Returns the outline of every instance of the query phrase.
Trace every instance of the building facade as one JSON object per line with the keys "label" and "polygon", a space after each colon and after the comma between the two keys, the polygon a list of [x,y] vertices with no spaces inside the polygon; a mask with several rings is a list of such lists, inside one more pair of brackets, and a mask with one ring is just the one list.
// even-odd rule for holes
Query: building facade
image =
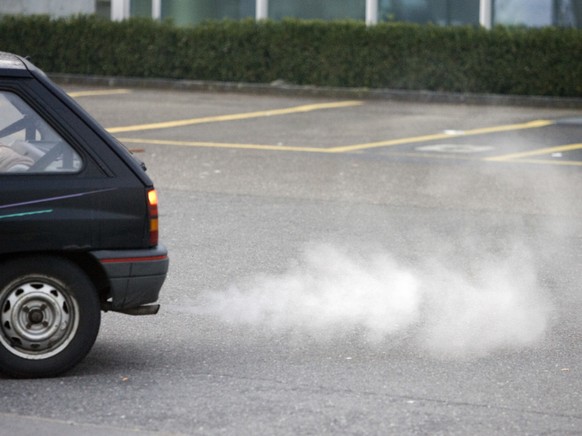
{"label": "building facade", "polygon": [[336,20],[352,19],[365,21],[371,25],[386,21],[395,22],[433,23],[440,25],[479,25],[489,28],[496,24],[540,27],[545,26],[561,26],[582,28],[582,0],[74,0],[3,0],[0,4],[0,14],[47,14],[57,17],[79,14],[98,14],[118,21],[132,17],[150,17],[156,19],[170,19],[179,25],[192,25],[206,20],[221,19],[243,19],[247,18],[279,20],[285,18]]}

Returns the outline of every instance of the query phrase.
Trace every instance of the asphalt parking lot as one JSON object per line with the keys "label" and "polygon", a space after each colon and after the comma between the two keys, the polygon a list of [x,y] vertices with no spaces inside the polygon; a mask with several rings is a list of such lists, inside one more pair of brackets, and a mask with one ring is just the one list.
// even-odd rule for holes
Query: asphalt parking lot
{"label": "asphalt parking lot", "polygon": [[[376,203],[430,205],[435,204],[502,211],[517,207],[525,211],[542,211],[561,200],[572,189],[568,177],[575,177],[582,163],[581,110],[467,105],[426,104],[365,100],[335,100],[314,98],[135,90],[105,89],[71,91],[111,132],[148,164],[158,185],[205,191],[276,195],[358,199]],[[566,187],[549,185],[544,175],[559,172]],[[535,194],[533,202],[530,195],[513,195],[500,180]],[[379,189],[378,182],[389,180],[392,189]],[[579,202],[569,200],[570,208],[576,208]],[[171,165],[171,171],[157,170]],[[522,175],[511,179],[516,170]],[[159,167],[154,160],[165,163]]]}
{"label": "asphalt parking lot", "polygon": [[[418,112],[413,103],[392,103],[351,100],[329,101],[283,101],[279,98],[253,98],[231,95],[228,112],[218,114],[213,111],[193,113],[210,109],[211,102],[197,96],[200,108],[186,112],[181,110],[190,93],[176,93],[167,97],[173,101],[172,112],[153,118],[135,108],[125,107],[126,114],[131,115],[127,125],[120,125],[102,116],[103,123],[111,123],[109,130],[129,144],[149,144],[312,153],[337,153],[372,152],[390,155],[422,158],[525,162],[558,165],[581,165],[582,145],[576,142],[582,121],[577,110],[517,110],[510,108],[442,105],[428,116]],[[128,89],[93,90],[71,92],[81,100],[93,97],[109,98],[119,96],[115,105],[119,106],[123,96],[133,93]],[[248,126],[242,132],[236,128],[243,122]],[[235,129],[228,134],[215,134],[229,130],[228,123]],[[258,104],[247,108],[243,102],[249,104],[254,100]],[[196,128],[194,139],[191,130],[192,126]]]}
{"label": "asphalt parking lot", "polygon": [[44,430],[45,434],[457,434],[579,434],[582,427],[581,340],[582,222],[582,109],[408,103],[384,101],[68,86],[67,91],[144,162],[159,191],[161,238],[171,252],[171,271],[161,295],[162,312],[152,318],[106,314],[96,346],[84,362],[62,378],[44,380],[0,380],[0,420],[7,433],[22,435]]}

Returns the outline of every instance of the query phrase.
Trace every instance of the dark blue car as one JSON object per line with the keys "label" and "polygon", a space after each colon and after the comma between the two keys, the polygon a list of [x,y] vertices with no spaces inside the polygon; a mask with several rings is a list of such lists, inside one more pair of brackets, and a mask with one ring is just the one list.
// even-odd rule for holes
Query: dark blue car
{"label": "dark blue car", "polygon": [[158,241],[158,216],[156,191],[142,164],[38,69],[29,62],[12,54],[0,53],[0,371],[15,377],[44,377],[56,375],[73,367],[89,352],[98,334],[102,309],[138,315],[157,313],[159,307],[156,303],[169,266],[167,251]]}

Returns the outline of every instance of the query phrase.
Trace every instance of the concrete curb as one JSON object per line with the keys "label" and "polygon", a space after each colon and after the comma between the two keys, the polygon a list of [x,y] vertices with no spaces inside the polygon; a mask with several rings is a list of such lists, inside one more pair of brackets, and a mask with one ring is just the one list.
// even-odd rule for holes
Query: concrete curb
{"label": "concrete curb", "polygon": [[535,96],[525,96],[486,94],[470,94],[424,91],[410,91],[383,89],[324,87],[292,85],[281,81],[276,81],[270,84],[264,84],[185,80],[137,78],[101,76],[91,76],[67,74],[49,74],[50,78],[61,85],[75,85],[142,88],[216,92],[295,96],[303,96],[329,98],[369,99],[424,103],[439,103],[464,104],[490,106],[513,106],[567,108],[582,108],[582,98],[566,98]]}

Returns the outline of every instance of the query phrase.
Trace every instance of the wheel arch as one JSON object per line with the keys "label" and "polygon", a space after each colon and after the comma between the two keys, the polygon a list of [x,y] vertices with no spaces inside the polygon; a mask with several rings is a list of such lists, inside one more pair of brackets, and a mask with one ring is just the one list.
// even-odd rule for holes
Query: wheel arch
{"label": "wheel arch", "polygon": [[98,294],[102,307],[109,297],[110,291],[110,282],[101,264],[92,256],[85,252],[34,251],[36,252],[28,252],[4,254],[0,255],[0,264],[41,256],[56,257],[67,260],[82,270],[88,277],[94,285]]}

